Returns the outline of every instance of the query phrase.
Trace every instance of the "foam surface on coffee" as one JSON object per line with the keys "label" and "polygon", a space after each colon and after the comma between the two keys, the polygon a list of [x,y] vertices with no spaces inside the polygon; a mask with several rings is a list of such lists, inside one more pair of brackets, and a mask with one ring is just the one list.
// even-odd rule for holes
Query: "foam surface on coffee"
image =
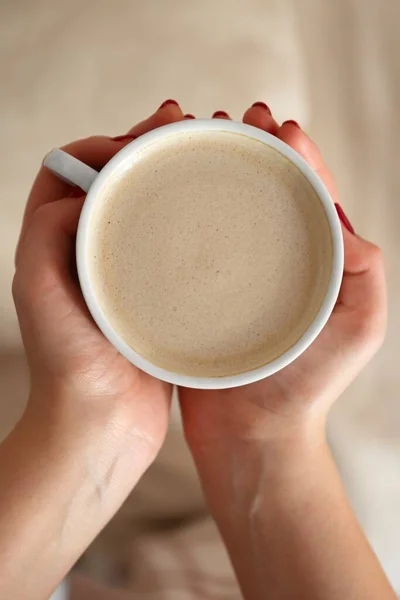
{"label": "foam surface on coffee", "polygon": [[120,336],[139,354],[160,367],[182,374],[204,376],[227,376],[254,369],[275,359],[297,342],[313,320],[323,301],[328,287],[332,261],[332,239],[325,212],[310,183],[288,159],[263,143],[238,134],[212,131],[177,135],[156,143],[142,151],[136,163],[108,185],[91,222],[90,259],[92,280],[103,311]]}

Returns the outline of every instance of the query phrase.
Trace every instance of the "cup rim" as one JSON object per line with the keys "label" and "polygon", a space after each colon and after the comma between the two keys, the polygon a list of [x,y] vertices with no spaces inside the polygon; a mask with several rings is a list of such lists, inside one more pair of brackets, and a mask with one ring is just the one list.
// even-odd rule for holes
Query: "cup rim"
{"label": "cup rim", "polygon": [[[343,275],[344,253],[342,230],[333,200],[321,179],[298,153],[285,143],[269,133],[252,126],[238,122],[219,119],[198,119],[181,121],[163,126],[132,141],[116,154],[103,168],[91,186],[84,203],[78,226],[76,245],[76,252],[78,275],[83,295],[90,312],[97,325],[104,335],[117,349],[126,358],[138,368],[156,378],[179,386],[203,389],[217,389],[237,387],[255,382],[271,375],[287,366],[302,354],[318,336],[329,318],[335,305],[339,292]],[[90,221],[98,198],[109,179],[125,168],[132,165],[137,154],[146,147],[165,137],[200,131],[217,131],[240,134],[262,142],[278,151],[292,162],[309,181],[319,198],[327,217],[332,237],[333,255],[331,277],[325,298],[315,318],[297,342],[279,357],[270,362],[255,369],[229,376],[213,377],[190,376],[166,370],[145,359],[130,347],[115,330],[106,317],[96,298],[90,275],[88,248]]]}

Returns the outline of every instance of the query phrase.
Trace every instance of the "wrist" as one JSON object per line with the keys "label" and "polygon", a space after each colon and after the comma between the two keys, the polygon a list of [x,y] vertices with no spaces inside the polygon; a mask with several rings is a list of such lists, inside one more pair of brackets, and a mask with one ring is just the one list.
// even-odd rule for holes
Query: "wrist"
{"label": "wrist", "polygon": [[53,480],[57,483],[58,496],[53,498],[53,507],[59,502],[73,501],[74,510],[69,512],[70,521],[85,522],[88,526],[88,533],[94,527],[94,535],[111,518],[153,460],[157,452],[156,446],[132,421],[133,410],[118,403],[118,398],[89,398],[74,395],[68,390],[58,388],[48,392],[33,386],[26,411],[13,433],[14,445],[23,447],[26,461],[41,466],[39,477],[44,486]]}
{"label": "wrist", "polygon": [[193,451],[198,447],[206,444],[218,446],[235,444],[238,439],[261,441],[277,441],[290,438],[297,439],[314,435],[319,436],[325,432],[327,410],[326,403],[316,398],[295,398],[281,392],[272,393],[265,390],[264,381],[257,384],[231,390],[219,390],[207,392],[183,389],[179,391],[186,437]]}
{"label": "wrist", "polygon": [[325,413],[314,411],[312,406],[295,415],[274,413],[263,407],[255,406],[244,402],[235,406],[233,411],[229,406],[218,405],[214,414],[210,414],[209,406],[202,416],[202,408],[199,404],[189,417],[184,413],[185,434],[189,445],[194,455],[206,453],[213,454],[234,452],[241,447],[245,447],[258,454],[269,455],[271,451],[286,459],[290,457],[290,453],[309,447],[316,447],[326,440],[326,417]]}
{"label": "wrist", "polygon": [[326,459],[329,455],[324,427],[302,423],[280,430],[270,430],[261,437],[224,439],[222,444],[212,442],[196,445],[193,453],[209,507],[225,542],[244,592],[244,597],[263,598],[265,586],[258,582],[258,574],[254,564],[264,564],[265,557],[256,540],[259,531],[272,519],[277,519],[280,511],[297,511],[296,501],[300,492],[304,500],[303,507],[312,497],[313,478],[323,479]]}
{"label": "wrist", "polygon": [[46,443],[55,446],[63,442],[72,444],[72,448],[78,443],[89,449],[100,439],[102,442],[100,450],[108,451],[113,448],[118,452],[118,445],[124,446],[132,437],[132,396],[129,403],[122,398],[109,396],[88,396],[77,391],[69,384],[61,380],[45,386],[36,383],[32,385],[30,394],[23,420],[27,428],[38,436],[46,437]]}
{"label": "wrist", "polygon": [[297,477],[302,473],[304,465],[328,452],[324,421],[308,419],[264,428],[257,435],[229,436],[222,435],[220,439],[208,438],[189,442],[206,494],[211,505],[215,502],[223,508],[226,498],[236,498],[238,505],[238,511],[243,510],[251,500],[263,481],[277,477]]}
{"label": "wrist", "polygon": [[[82,406],[78,407],[80,399],[62,395],[53,396],[46,401],[35,396],[39,388],[35,388],[26,411],[13,431],[0,447],[0,462],[3,466],[0,475],[0,542],[7,551],[2,558],[2,570],[0,574],[0,597],[19,597],[20,585],[38,590],[38,597],[48,597],[51,590],[42,586],[55,586],[118,509],[148,465],[149,459],[146,445],[121,424],[119,417],[114,419],[104,411],[95,409],[95,417],[83,419]],[[21,565],[28,566],[29,575],[21,572]],[[41,539],[41,553],[37,554],[37,539]],[[3,584],[2,576],[7,570],[8,575]]]}

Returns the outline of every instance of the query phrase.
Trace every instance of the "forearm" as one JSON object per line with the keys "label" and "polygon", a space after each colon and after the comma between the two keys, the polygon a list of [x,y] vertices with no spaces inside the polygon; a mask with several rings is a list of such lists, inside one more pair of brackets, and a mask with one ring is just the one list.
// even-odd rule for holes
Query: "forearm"
{"label": "forearm", "polygon": [[[94,425],[80,425],[79,421],[65,414],[62,419],[51,419],[50,423],[44,416],[31,416],[28,412],[0,448],[0,598],[25,598],[41,600],[48,597],[96,535],[111,517],[135,483],[139,475],[135,467],[131,441],[122,430],[111,419],[98,416],[90,421]],[[104,439],[108,436],[120,437],[115,444],[109,442],[102,447],[93,429],[103,427]],[[122,469],[126,473],[126,488],[114,487],[114,480]]]}
{"label": "forearm", "polygon": [[285,600],[291,598],[311,600],[394,600],[395,596],[389,585],[376,557],[367,542],[347,501],[338,473],[323,437],[297,431],[281,440],[274,435],[272,439],[260,442],[245,440],[219,443],[194,452],[208,500],[229,552],[246,600]]}
{"label": "forearm", "polygon": [[43,442],[20,424],[0,448],[0,597],[47,598],[84,549],[84,542],[90,534],[90,524],[77,524],[78,513],[82,510],[77,503],[84,503],[89,493],[78,460],[60,456],[60,450],[52,444],[45,448]]}

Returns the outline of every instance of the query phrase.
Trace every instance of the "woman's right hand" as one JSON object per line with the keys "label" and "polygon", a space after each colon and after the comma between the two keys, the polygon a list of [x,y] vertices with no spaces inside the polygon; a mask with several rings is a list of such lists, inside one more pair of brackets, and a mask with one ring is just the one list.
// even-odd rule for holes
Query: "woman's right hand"
{"label": "woman's right hand", "polygon": [[[128,362],[106,339],[95,324],[84,302],[77,279],[75,264],[75,237],[84,194],[58,179],[43,167],[35,180],[27,205],[17,254],[13,293],[31,374],[31,394],[23,418],[0,449],[0,597],[41,599],[47,596],[105,524],[114,514],[159,452],[168,426],[171,386],[144,373]],[[65,150],[96,169],[101,169],[124,145],[146,132],[184,117],[176,103],[169,102],[160,107],[152,116],[132,128],[126,135],[115,138],[97,136],[69,144]]]}
{"label": "woman's right hand", "polygon": [[[90,439],[99,459],[93,461],[93,473],[100,482],[107,467],[101,458],[108,448],[113,457],[120,453],[127,456],[130,448],[135,457],[130,466],[129,476],[122,473],[115,485],[115,503],[120,502],[155,457],[162,443],[168,425],[171,386],[140,371],[119,353],[104,336],[93,320],[86,306],[79,286],[75,264],[75,239],[78,222],[85,195],[79,188],[73,188],[42,166],[34,183],[27,203],[19,242],[16,254],[16,271],[13,283],[13,294],[31,375],[31,390],[24,421],[29,418],[40,430],[44,421],[57,432],[59,438]],[[96,136],[70,143],[65,147],[66,151],[99,171],[114,155],[135,138],[162,125],[183,119],[182,110],[175,104],[168,103],[144,121],[132,127],[126,135],[115,138]],[[114,479],[108,473],[109,489]]]}

